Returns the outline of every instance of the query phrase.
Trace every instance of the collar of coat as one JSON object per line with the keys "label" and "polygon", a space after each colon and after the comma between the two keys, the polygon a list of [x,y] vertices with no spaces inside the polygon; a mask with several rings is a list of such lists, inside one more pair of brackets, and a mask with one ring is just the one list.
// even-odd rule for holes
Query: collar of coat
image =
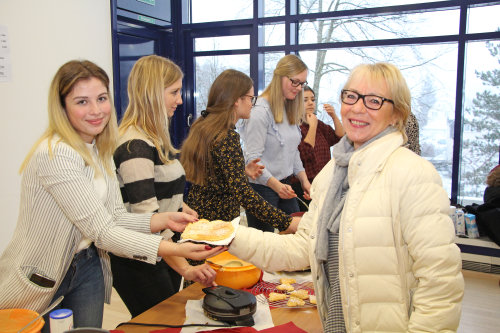
{"label": "collar of coat", "polygon": [[348,180],[351,187],[355,180],[365,176],[379,172],[383,169],[391,154],[403,145],[403,136],[399,131],[397,132],[391,133],[354,152],[354,153],[349,163],[348,172]]}

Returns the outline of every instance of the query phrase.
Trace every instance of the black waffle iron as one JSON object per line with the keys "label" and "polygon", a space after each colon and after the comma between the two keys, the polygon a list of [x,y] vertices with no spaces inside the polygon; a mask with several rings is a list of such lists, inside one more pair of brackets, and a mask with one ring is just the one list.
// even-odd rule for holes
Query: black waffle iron
{"label": "black waffle iron", "polygon": [[206,316],[211,319],[226,322],[232,325],[241,326],[253,326],[254,322],[253,315],[256,311],[256,299],[254,295],[246,291],[233,289],[225,286],[217,286],[213,287],[204,288],[203,291],[206,295],[204,297],[202,307]]}

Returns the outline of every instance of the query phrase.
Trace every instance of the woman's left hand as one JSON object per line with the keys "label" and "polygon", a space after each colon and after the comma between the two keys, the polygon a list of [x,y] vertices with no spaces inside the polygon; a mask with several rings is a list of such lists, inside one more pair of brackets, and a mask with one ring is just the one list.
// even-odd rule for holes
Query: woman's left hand
{"label": "woman's left hand", "polygon": [[161,213],[156,213],[152,215],[150,223],[151,232],[154,233],[161,231],[167,228],[174,231],[180,232],[184,231],[187,224],[193,222],[197,222],[198,218],[192,215],[188,214],[184,212],[165,212]]}
{"label": "woman's left hand", "polygon": [[216,271],[211,268],[208,264],[205,263],[200,265],[195,266],[191,266],[187,269],[183,275],[186,280],[197,282],[207,287],[214,286],[218,285],[214,282],[216,275]]}

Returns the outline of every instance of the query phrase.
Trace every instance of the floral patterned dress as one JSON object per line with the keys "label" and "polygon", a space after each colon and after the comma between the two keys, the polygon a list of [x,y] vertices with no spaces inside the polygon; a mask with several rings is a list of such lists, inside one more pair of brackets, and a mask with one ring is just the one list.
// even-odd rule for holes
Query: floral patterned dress
{"label": "floral patterned dress", "polygon": [[210,149],[212,161],[212,169],[205,186],[192,185],[188,195],[188,205],[198,213],[201,219],[230,221],[240,215],[240,206],[260,219],[267,222],[281,231],[286,229],[291,222],[292,218],[266,201],[250,186],[245,171],[245,164],[240,142],[240,135],[231,128],[226,137]]}

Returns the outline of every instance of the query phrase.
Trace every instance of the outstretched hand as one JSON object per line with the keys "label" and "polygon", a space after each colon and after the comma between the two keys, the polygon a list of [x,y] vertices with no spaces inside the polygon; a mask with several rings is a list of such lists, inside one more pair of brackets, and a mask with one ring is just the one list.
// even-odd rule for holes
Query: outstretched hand
{"label": "outstretched hand", "polygon": [[261,158],[256,158],[248,163],[245,167],[245,172],[247,176],[254,180],[261,176],[265,167],[266,166],[257,163],[260,162]]}
{"label": "outstretched hand", "polygon": [[218,285],[214,282],[216,275],[216,271],[209,266],[209,265],[205,263],[200,265],[195,266],[191,266],[187,269],[183,275],[186,280],[197,282],[207,287],[214,286]]}
{"label": "outstretched hand", "polygon": [[195,222],[198,220],[195,216],[182,212],[164,212],[162,213],[157,213],[152,215],[150,223],[151,231],[153,233],[161,231],[168,228],[174,231],[180,232],[184,231],[185,228],[188,223]]}
{"label": "outstretched hand", "polygon": [[227,250],[227,247],[223,246],[218,246],[213,248],[207,245],[202,244],[198,244],[190,242],[186,242],[177,244],[178,248],[177,251],[179,252],[175,255],[196,260],[203,260],[207,258],[212,257],[218,254]]}

